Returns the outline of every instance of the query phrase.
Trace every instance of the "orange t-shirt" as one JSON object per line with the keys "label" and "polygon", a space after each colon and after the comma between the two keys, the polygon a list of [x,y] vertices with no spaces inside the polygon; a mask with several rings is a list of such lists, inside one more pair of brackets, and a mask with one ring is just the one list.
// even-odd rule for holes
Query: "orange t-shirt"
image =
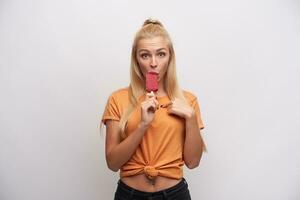
{"label": "orange t-shirt", "polygon": [[[178,116],[167,113],[167,109],[160,106],[171,102],[167,95],[163,97],[158,97],[159,108],[155,113],[154,119],[145,133],[140,144],[133,155],[121,168],[120,177],[125,177],[145,173],[150,178],[161,176],[178,179],[183,177],[183,168],[184,163],[183,156],[183,152],[185,132],[185,120]],[[128,88],[123,88],[112,93],[107,102],[102,119],[103,124],[107,120],[115,120],[119,121],[122,116],[128,107],[129,103]],[[146,98],[143,97],[128,118],[125,134],[127,136],[136,129],[141,119],[141,107],[140,103]],[[197,99],[194,95],[187,91],[183,91],[186,99],[189,104],[195,111],[197,118],[197,122],[200,129],[204,128]]]}

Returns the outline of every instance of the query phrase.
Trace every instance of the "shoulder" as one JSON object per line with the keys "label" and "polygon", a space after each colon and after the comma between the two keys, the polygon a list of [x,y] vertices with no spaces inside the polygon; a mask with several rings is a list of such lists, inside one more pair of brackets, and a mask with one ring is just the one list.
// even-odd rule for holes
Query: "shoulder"
{"label": "shoulder", "polygon": [[195,96],[192,92],[186,90],[182,90],[185,98],[186,98],[187,101],[191,103],[197,100],[196,94]]}
{"label": "shoulder", "polygon": [[119,105],[127,104],[129,100],[129,87],[124,87],[126,88],[121,88],[116,90],[111,93],[108,99],[108,103],[109,102]]}
{"label": "shoulder", "polygon": [[110,96],[110,97],[115,98],[119,99],[118,98],[124,99],[122,98],[127,97],[128,97],[128,93],[129,89],[128,87],[123,87],[125,88],[121,88],[112,92]]}

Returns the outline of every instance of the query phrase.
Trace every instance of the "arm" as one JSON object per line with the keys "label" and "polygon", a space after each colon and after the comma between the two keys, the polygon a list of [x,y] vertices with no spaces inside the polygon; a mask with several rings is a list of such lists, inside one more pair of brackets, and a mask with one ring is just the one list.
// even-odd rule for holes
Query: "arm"
{"label": "arm", "polygon": [[139,145],[143,137],[145,132],[152,121],[153,121],[156,109],[157,109],[158,103],[153,93],[153,96],[148,96],[146,100],[141,103],[141,121],[136,129],[131,133],[125,139],[121,141],[120,131],[119,124],[121,122],[110,120],[106,121],[106,143],[105,147],[106,157],[106,161],[109,169],[113,171],[118,171],[131,157],[135,152]]}
{"label": "arm", "polygon": [[142,123],[139,124],[137,129],[121,142],[121,138],[119,130],[119,123],[118,121],[108,120],[106,123],[107,130],[106,131],[106,161],[109,169],[116,172],[117,171],[128,161],[133,154],[140,143],[147,128],[147,126],[142,124]]}
{"label": "arm", "polygon": [[179,116],[185,119],[185,137],[183,154],[185,163],[187,167],[191,169],[196,167],[199,165],[201,157],[202,157],[203,149],[205,149],[204,143],[202,138],[201,135],[199,127],[198,127],[196,114],[193,108],[181,100],[179,99],[175,99],[171,104],[169,107],[168,112]]}
{"label": "arm", "polygon": [[200,130],[198,126],[196,116],[194,112],[191,113],[193,114],[188,115],[185,117],[186,125],[186,131],[184,147],[184,159],[186,164],[188,168],[192,169],[198,166],[200,162],[202,155],[204,147],[204,143],[201,136]]}

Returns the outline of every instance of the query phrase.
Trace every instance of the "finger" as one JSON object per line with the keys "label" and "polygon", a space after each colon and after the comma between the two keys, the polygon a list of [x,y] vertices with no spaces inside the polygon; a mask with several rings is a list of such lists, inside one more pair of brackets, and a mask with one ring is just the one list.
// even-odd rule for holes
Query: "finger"
{"label": "finger", "polygon": [[156,105],[158,105],[158,101],[153,97],[148,99],[144,102],[146,103],[149,104],[153,104],[152,103]]}
{"label": "finger", "polygon": [[164,108],[166,108],[172,105],[173,103],[173,101],[170,102],[161,106]]}
{"label": "finger", "polygon": [[155,99],[153,99],[152,102],[156,109],[156,110],[159,109],[159,104],[157,100]]}
{"label": "finger", "polygon": [[178,111],[176,109],[169,107],[167,109],[167,113],[170,114],[178,115]]}
{"label": "finger", "polygon": [[159,105],[158,101],[155,99],[153,99],[154,104],[158,107]]}
{"label": "finger", "polygon": [[174,109],[170,108],[172,107],[167,107],[167,113],[170,114],[174,114]]}
{"label": "finger", "polygon": [[157,110],[158,106],[158,102],[154,99],[151,99],[147,100],[145,103],[144,101],[143,108],[144,109],[148,111],[152,111],[155,112]]}
{"label": "finger", "polygon": [[156,106],[152,104],[150,105],[149,106],[147,110],[153,112],[155,112],[157,110],[157,106]]}

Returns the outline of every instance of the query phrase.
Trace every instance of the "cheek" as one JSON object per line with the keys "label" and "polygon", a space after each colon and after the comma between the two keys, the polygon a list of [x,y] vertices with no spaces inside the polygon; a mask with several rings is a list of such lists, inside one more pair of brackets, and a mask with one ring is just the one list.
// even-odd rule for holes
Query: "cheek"
{"label": "cheek", "polygon": [[147,64],[145,61],[140,60],[139,59],[138,64],[140,67],[141,68],[146,68]]}
{"label": "cheek", "polygon": [[164,59],[161,64],[162,64],[163,69],[161,69],[165,72],[167,70],[169,63],[169,58],[165,59]]}
{"label": "cheek", "polygon": [[138,65],[140,69],[144,76],[145,76],[146,72],[148,71],[147,68],[147,63],[146,62],[141,60],[136,60],[138,61]]}

